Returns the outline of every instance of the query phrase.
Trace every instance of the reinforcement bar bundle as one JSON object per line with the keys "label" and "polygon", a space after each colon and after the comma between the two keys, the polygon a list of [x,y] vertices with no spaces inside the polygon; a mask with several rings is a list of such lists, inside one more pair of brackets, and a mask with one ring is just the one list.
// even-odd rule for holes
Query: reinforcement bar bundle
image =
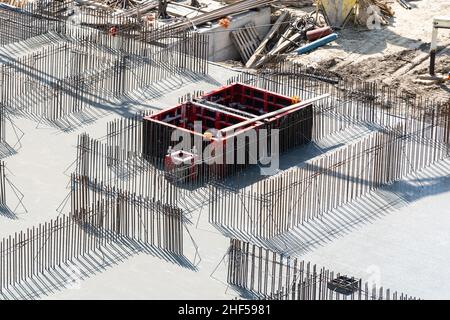
{"label": "reinforcement bar bundle", "polygon": [[116,188],[140,195],[154,201],[160,201],[169,204],[176,204],[179,194],[179,190],[176,185],[170,183],[165,177],[162,171],[154,167],[152,163],[139,156],[118,159],[114,153],[108,151],[108,146],[100,141],[92,138],[85,134],[81,134],[78,139],[77,156],[75,173],[81,176],[87,177],[91,182],[101,181],[106,185],[111,186],[115,186]]}
{"label": "reinforcement bar bundle", "polygon": [[[107,245],[122,240],[132,240],[149,245],[156,249],[179,256],[183,254],[182,214],[180,210],[173,207],[151,201],[113,189],[102,188],[102,185],[89,185],[95,189],[88,191],[86,186],[79,177],[72,176],[72,211],[69,216],[65,215],[60,216],[50,221],[14,234],[0,240],[0,291],[24,282],[37,276],[63,266],[93,252],[100,251]],[[90,192],[92,197],[87,197]]]}

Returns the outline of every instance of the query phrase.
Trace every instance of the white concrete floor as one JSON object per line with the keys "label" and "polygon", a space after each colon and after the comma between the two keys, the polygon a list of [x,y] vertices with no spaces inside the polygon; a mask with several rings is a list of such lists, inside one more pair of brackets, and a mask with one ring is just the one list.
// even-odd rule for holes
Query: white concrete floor
{"label": "white concrete floor", "polygon": [[[321,220],[310,222],[277,239],[287,247],[279,246],[278,250],[336,271],[374,282],[380,286],[425,299],[448,299],[450,290],[450,276],[445,272],[450,264],[450,232],[450,160],[445,160],[405,180],[386,187],[337,210]],[[229,241],[208,224],[206,209],[193,216],[194,225],[188,227],[198,246],[201,259],[196,272],[144,254],[135,255],[80,283],[78,287],[66,289],[48,297],[50,298],[77,299],[83,298],[102,299],[124,298],[129,299],[229,299],[238,295],[226,286],[226,262],[223,258]],[[189,245],[187,257],[192,261],[193,248]]]}
{"label": "white concrete floor", "polygon": [[[300,228],[294,232],[310,239],[298,246],[292,245],[291,250],[301,252],[303,258],[339,271],[343,270],[351,275],[368,279],[372,278],[379,286],[405,292],[410,295],[427,299],[450,299],[450,275],[446,272],[450,264],[450,161],[446,160],[400,182],[384,188],[366,199],[362,199],[349,206],[339,209],[334,218],[334,227],[325,218],[323,222],[317,222],[308,230]],[[358,216],[358,220],[348,219],[351,215]],[[336,229],[336,224],[341,227]]]}
{"label": "white concrete floor", "polygon": [[[43,124],[37,125],[36,121],[22,117],[11,117],[14,122],[25,134],[21,141],[21,148],[14,154],[4,159],[9,170],[7,177],[24,196],[23,203],[27,211],[22,207],[17,208],[15,217],[0,214],[0,238],[50,220],[58,216],[57,209],[69,193],[68,187],[70,171],[65,171],[75,161],[77,136],[87,131],[92,137],[100,138],[106,135],[106,123],[121,116],[131,115],[138,110],[147,109],[157,110],[177,104],[180,97],[200,89],[207,92],[220,86],[237,73],[227,68],[211,64],[208,75],[202,80],[194,81],[179,77],[162,82],[152,87],[152,94],[156,90],[161,95],[153,99],[151,94],[133,93],[122,103],[111,104],[103,109],[98,119],[98,114],[86,116],[88,120],[81,126],[79,122],[70,130],[64,132],[54,127]],[[83,279],[87,274],[88,280],[82,281],[80,289],[67,289],[49,298],[123,298],[127,299],[140,298],[199,298],[216,297],[228,299],[223,282],[211,279],[210,274],[227,250],[228,240],[210,227],[207,231],[196,232],[194,240],[198,243],[212,243],[213,247],[206,248],[202,245],[199,253],[202,259],[197,271],[174,264],[148,254],[131,254],[129,248],[118,249],[111,261],[118,266],[106,267],[103,257],[89,257],[87,265],[78,264],[76,268],[81,271]],[[48,274],[31,285],[4,293],[3,298],[36,298],[37,295],[43,297],[50,292],[56,292],[53,285],[64,282],[58,276],[74,266]],[[19,202],[9,189],[7,205],[13,210]],[[186,256],[193,261],[195,253],[193,244],[187,239]],[[20,45],[11,47],[1,53],[16,55],[23,53]],[[8,128],[8,140],[11,145],[15,143],[13,132]],[[41,40],[36,40],[36,47],[42,44]],[[120,279],[125,280],[127,284],[116,281]],[[67,213],[69,208],[65,207],[63,212]],[[100,258],[99,262],[93,262],[96,258]],[[122,263],[117,260],[126,259]],[[104,272],[97,271],[106,268]],[[202,216],[207,219],[207,215]]]}
{"label": "white concrete floor", "polygon": [[[449,280],[446,270],[450,262],[449,238],[450,218],[450,191],[449,184],[450,164],[447,160],[423,172],[419,180],[414,176],[343,208],[335,216],[346,215],[350,212],[358,218],[354,221],[344,222],[339,230],[330,229],[325,220],[317,222],[313,229],[322,231],[313,233],[306,228],[299,228],[287,235],[289,253],[341,272],[366,278],[378,272],[381,285],[424,298],[449,298]],[[226,289],[226,265],[223,259],[228,247],[228,239],[208,224],[207,210],[203,209],[192,216],[193,224],[187,226],[194,242],[198,247],[201,260],[195,256],[195,246],[188,235],[186,242],[186,258],[196,265],[194,269],[164,260],[144,252],[134,253],[118,244],[116,255],[109,255],[109,263],[105,264],[105,255],[88,257],[77,265],[82,281],[68,288],[51,288],[52,278],[65,278],[63,269],[48,275],[29,287],[5,293],[4,298],[31,298],[37,294],[42,297],[61,299],[231,299],[238,294]],[[23,194],[27,213],[20,209],[16,220],[0,214],[0,238],[56,217],[58,207],[68,194],[69,176],[63,172],[75,160],[77,135],[86,131],[94,137],[103,137],[106,133],[106,122],[141,108],[158,109],[175,104],[180,96],[200,88],[207,91],[223,83],[235,73],[226,68],[211,64],[209,78],[196,82],[179,79],[159,85],[161,96],[155,99],[142,99],[139,108],[130,103],[119,104],[105,108],[102,118],[65,132],[46,126],[36,127],[36,122],[23,118],[14,118],[15,124],[24,131],[23,147],[15,154],[5,159],[11,173],[8,177]],[[350,129],[321,142],[325,149],[335,147],[366,134],[363,130]],[[293,153],[288,155],[288,162],[293,163],[298,159]],[[14,199],[9,197],[8,203],[11,208],[15,206]],[[374,209],[364,211],[367,206]]]}

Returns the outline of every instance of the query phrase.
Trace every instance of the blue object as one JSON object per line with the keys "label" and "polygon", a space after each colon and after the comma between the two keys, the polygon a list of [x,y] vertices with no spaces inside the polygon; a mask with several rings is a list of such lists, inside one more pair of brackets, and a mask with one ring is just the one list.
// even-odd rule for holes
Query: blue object
{"label": "blue object", "polygon": [[336,33],[333,33],[329,35],[314,41],[299,48],[295,50],[299,55],[302,54],[309,52],[318,48],[335,40],[339,37]]}
{"label": "blue object", "polygon": [[16,7],[13,6],[5,3],[0,3],[0,8],[3,9],[11,11],[13,11],[28,15],[31,15],[31,13],[24,10],[24,9]]}

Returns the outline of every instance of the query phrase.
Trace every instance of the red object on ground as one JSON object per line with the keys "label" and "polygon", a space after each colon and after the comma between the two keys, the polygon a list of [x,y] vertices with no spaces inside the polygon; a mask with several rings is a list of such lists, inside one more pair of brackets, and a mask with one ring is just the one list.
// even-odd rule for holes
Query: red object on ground
{"label": "red object on ground", "polygon": [[[301,101],[301,97],[297,96],[290,97],[242,83],[233,83],[199,97],[197,101],[190,101],[158,112],[144,118],[143,141],[144,154],[150,158],[164,159],[164,167],[169,176],[186,181],[192,181],[205,174],[204,163],[196,161],[207,147],[213,150],[217,147],[223,150],[223,157],[229,152],[233,158],[242,151],[235,142],[238,137],[245,140],[245,135],[252,135],[251,129],[256,131],[256,145],[259,143],[259,129],[276,128],[281,131],[280,141],[288,141],[287,134],[295,137],[289,145],[284,144],[280,147],[281,153],[295,145],[299,145],[311,141],[312,137],[313,113],[312,104],[304,106],[277,114],[262,121],[248,121],[259,116],[283,109]],[[181,157],[179,153],[167,153],[173,146],[170,136],[174,129],[187,134],[193,139],[199,139],[198,152],[183,151]],[[224,157],[221,162],[209,166],[208,172],[212,173],[217,177],[225,177],[231,170]],[[221,131],[233,126],[239,126],[223,135]],[[249,146],[245,146],[245,152],[248,156]]]}
{"label": "red object on ground", "polygon": [[322,38],[333,33],[333,31],[331,27],[327,26],[328,27],[324,27],[313,30],[307,31],[306,35],[308,40],[310,41],[314,41],[318,39]]}
{"label": "red object on ground", "polygon": [[227,18],[222,18],[224,19],[219,20],[219,24],[224,28],[227,29],[229,28],[231,24],[231,20]]}
{"label": "red object on ground", "polygon": [[114,26],[110,28],[109,33],[111,36],[116,36],[118,33],[118,28],[115,26]]}
{"label": "red object on ground", "polygon": [[164,165],[165,171],[172,174],[173,178],[180,179],[191,179],[195,180],[198,174],[197,170],[197,166],[195,164],[198,157],[194,154],[189,152],[183,151],[175,151],[166,155]]}

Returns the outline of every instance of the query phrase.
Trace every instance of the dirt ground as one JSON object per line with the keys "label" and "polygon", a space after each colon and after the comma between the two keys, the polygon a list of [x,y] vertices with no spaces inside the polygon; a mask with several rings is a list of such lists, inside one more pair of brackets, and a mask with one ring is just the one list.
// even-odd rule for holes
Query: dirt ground
{"label": "dirt ground", "polygon": [[[429,59],[428,55],[430,46],[433,17],[441,15],[450,15],[450,0],[417,0],[409,2],[413,8],[407,11],[394,1],[392,5],[396,14],[387,25],[375,30],[368,30],[364,27],[349,24],[342,30],[338,30],[339,39],[333,43],[320,48],[308,54],[299,56],[291,55],[288,59],[307,65],[323,68],[340,74],[344,77],[350,77],[362,80],[382,82],[412,95],[422,96],[428,98],[449,101],[450,97],[450,81],[438,84],[428,84],[418,83],[418,76],[428,74]],[[446,75],[450,70],[450,30],[440,29],[438,41],[441,50],[438,54],[436,65],[436,71]],[[309,7],[294,10],[299,15],[311,12],[314,8]]]}
{"label": "dirt ground", "polygon": [[[444,100],[450,100],[450,81],[439,83],[433,83],[427,84],[419,81],[419,76],[427,76],[429,69],[429,59],[427,59],[417,66],[409,70],[412,66],[411,62],[418,58],[423,58],[423,52],[420,50],[404,50],[399,52],[381,57],[373,57],[351,64],[339,65],[335,59],[325,61],[321,67],[337,73],[344,77],[353,78],[368,81],[375,81],[389,85],[391,88],[400,90],[405,93],[412,96],[420,96],[431,99]],[[439,55],[436,61],[436,72],[447,75],[450,71],[450,55],[448,53]]]}

